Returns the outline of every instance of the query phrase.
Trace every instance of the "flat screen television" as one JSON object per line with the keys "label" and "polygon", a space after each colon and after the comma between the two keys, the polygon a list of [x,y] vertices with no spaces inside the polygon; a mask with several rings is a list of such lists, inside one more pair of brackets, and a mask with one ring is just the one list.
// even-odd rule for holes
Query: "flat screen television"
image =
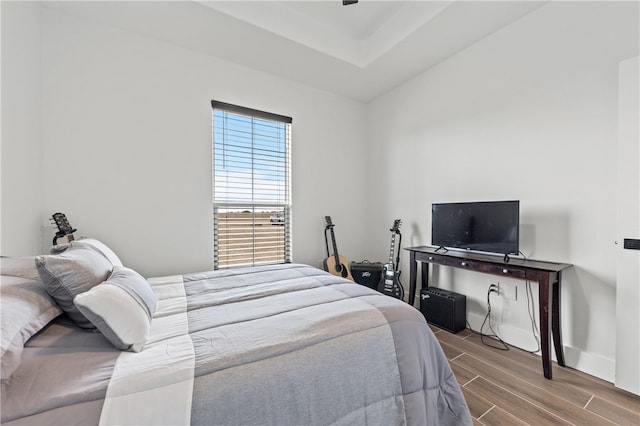
{"label": "flat screen television", "polygon": [[446,248],[461,249],[501,254],[506,255],[519,253],[519,201],[492,201],[474,202],[436,203],[432,204],[432,245]]}

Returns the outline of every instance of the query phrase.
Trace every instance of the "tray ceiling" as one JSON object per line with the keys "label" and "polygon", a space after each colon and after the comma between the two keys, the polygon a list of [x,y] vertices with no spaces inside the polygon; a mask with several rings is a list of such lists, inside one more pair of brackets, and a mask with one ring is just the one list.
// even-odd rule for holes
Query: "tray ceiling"
{"label": "tray ceiling", "polygon": [[171,43],[364,102],[375,98],[532,11],[546,2],[534,1],[385,1],[361,0],[355,5],[343,6],[341,0],[305,1],[94,1],[44,2],[44,6],[98,21]]}

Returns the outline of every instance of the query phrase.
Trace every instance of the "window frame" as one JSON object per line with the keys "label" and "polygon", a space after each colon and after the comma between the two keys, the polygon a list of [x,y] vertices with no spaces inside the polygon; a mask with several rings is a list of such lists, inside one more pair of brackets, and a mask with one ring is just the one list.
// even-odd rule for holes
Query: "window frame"
{"label": "window frame", "polygon": [[[225,269],[239,267],[274,264],[290,263],[292,259],[291,228],[291,186],[291,117],[218,101],[212,99],[212,191],[214,234],[214,269]],[[252,141],[248,153],[245,158],[250,166],[252,180],[250,192],[251,200],[240,200],[229,194],[233,184],[223,187],[227,192],[226,197],[217,197],[216,172],[216,111],[243,117],[251,121],[251,132],[245,133]],[[276,201],[255,200],[260,195],[253,184],[253,176],[259,173],[260,167],[253,164],[259,150],[254,145],[254,139],[259,141],[260,136],[254,129],[253,125],[256,120],[261,123],[272,122],[274,126],[283,125],[284,135],[277,141],[285,143],[282,150],[278,149],[275,162],[279,165],[284,164],[284,176],[273,185],[283,187],[284,195],[279,195]],[[250,215],[244,215],[234,223],[251,227],[249,242],[246,235],[240,235],[251,248],[242,248],[250,253],[238,263],[229,260],[233,251],[234,238],[239,239],[232,231],[227,231],[233,224],[232,214],[245,213],[249,211]],[[263,241],[275,238],[282,239],[282,244],[273,257],[266,260],[260,255],[260,244],[270,244]],[[264,216],[267,212],[271,214],[268,224],[272,226],[266,226]],[[225,238],[220,236],[226,232],[229,236]],[[225,133],[223,145],[228,141]],[[266,231],[268,237],[264,237]]]}

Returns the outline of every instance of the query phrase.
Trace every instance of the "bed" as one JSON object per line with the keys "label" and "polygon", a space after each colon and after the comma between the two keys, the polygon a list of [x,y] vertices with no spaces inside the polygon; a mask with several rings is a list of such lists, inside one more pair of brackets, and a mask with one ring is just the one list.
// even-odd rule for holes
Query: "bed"
{"label": "bed", "polygon": [[108,247],[96,240],[79,240],[62,247],[60,253],[32,258],[2,258],[2,423],[6,425],[31,424],[95,424],[318,425],[333,424],[420,425],[472,425],[468,408],[443,352],[420,312],[403,302],[302,263],[183,274],[146,279],[124,265]]}

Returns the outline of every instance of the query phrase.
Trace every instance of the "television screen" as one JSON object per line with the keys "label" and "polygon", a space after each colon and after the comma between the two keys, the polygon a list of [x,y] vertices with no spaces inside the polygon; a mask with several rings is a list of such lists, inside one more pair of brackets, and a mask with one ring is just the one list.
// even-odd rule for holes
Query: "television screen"
{"label": "television screen", "polygon": [[504,254],[519,254],[519,201],[487,201],[485,202],[436,203],[432,204],[432,245],[447,248],[465,249],[470,250]]}

